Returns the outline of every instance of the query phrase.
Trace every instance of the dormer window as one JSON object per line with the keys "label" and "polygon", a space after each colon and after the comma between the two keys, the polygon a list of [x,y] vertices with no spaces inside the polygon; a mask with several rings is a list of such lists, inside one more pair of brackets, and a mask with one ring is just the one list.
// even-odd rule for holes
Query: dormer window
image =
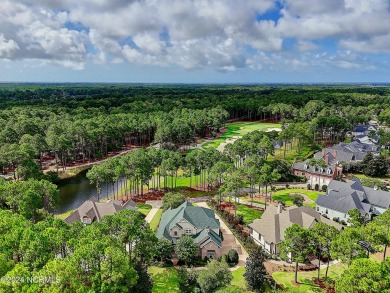
{"label": "dormer window", "polygon": [[355,155],[353,155],[351,159],[351,160],[355,160]]}
{"label": "dormer window", "polygon": [[308,167],[308,165],[306,164],[304,164],[304,168],[307,169]]}
{"label": "dormer window", "polygon": [[192,230],[190,229],[185,229],[185,234],[188,235],[192,235]]}
{"label": "dormer window", "polygon": [[91,219],[88,217],[86,216],[82,218],[83,225],[84,224],[91,224]]}
{"label": "dormer window", "polygon": [[327,174],[331,174],[332,173],[331,169],[328,168],[327,170]]}

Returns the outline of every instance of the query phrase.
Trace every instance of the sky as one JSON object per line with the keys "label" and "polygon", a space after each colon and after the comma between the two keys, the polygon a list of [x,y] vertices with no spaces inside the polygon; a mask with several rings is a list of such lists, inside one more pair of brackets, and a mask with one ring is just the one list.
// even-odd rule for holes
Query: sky
{"label": "sky", "polygon": [[303,83],[390,82],[390,0],[155,0],[0,0],[0,82],[109,82],[182,83]]}

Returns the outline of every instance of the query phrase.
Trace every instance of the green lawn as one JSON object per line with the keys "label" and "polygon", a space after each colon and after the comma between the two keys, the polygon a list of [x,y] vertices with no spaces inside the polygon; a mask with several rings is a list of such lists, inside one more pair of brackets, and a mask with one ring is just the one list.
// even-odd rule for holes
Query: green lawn
{"label": "green lawn", "polygon": [[153,218],[150,224],[150,229],[151,227],[152,231],[156,231],[160,222],[160,221],[163,211],[162,209],[159,209],[156,214]]}
{"label": "green lawn", "polygon": [[237,214],[239,214],[243,215],[244,220],[244,224],[248,224],[253,222],[255,219],[259,219],[263,213],[262,211],[252,209],[243,204],[237,204]]}
{"label": "green lawn", "polygon": [[[304,205],[306,206],[315,207],[315,202],[319,194],[325,194],[325,193],[317,191],[306,190],[302,189],[284,189],[286,190],[281,190],[277,191],[271,195],[273,200],[277,201],[281,200],[282,201],[288,206],[292,206],[293,204],[291,196],[291,194],[297,193],[300,194],[304,194],[314,202],[312,203],[305,203]],[[264,205],[264,200],[261,200],[257,199],[253,201],[255,203]],[[250,203],[250,199],[248,198],[243,198],[240,200]]]}
{"label": "green lawn", "polygon": [[301,189],[287,189],[285,190],[281,190],[274,193],[272,195],[273,200],[277,201],[282,200],[285,204],[290,206],[293,205],[291,198],[291,194],[297,193],[299,194],[303,194],[305,195],[314,202],[316,201],[319,194],[325,194],[324,192],[307,190]]}
{"label": "green lawn", "polygon": [[[323,292],[317,287],[312,285],[312,279],[317,276],[317,270],[309,272],[298,272],[298,282],[302,284],[299,287],[299,292]],[[294,272],[273,272],[272,276],[276,282],[281,285],[286,289],[295,287],[291,283],[294,279]],[[334,280],[341,275],[343,271],[348,267],[344,264],[340,263],[329,267],[329,271],[328,276]],[[326,268],[324,267],[321,271],[321,276],[324,276]]]}
{"label": "green lawn", "polygon": [[245,280],[243,275],[245,272],[245,267],[240,267],[239,269],[232,271],[233,278],[231,284],[231,285],[236,286],[241,288],[246,289],[247,283],[246,285],[246,280]]}
{"label": "green lawn", "polygon": [[259,130],[266,130],[269,128],[279,128],[282,126],[279,124],[273,123],[251,122],[235,122],[226,124],[226,132],[222,134],[219,138],[213,140],[213,141],[202,144],[202,148],[217,148],[220,144],[224,142],[229,138],[233,138],[233,136],[242,136],[248,133]]}
{"label": "green lawn", "polygon": [[162,268],[151,266],[153,267],[149,267],[148,271],[151,275],[152,279],[154,283],[152,292],[155,293],[160,293],[175,292],[179,293],[178,280],[177,272],[175,268],[171,267],[167,268]]}
{"label": "green lawn", "polygon": [[136,206],[138,211],[142,213],[142,214],[146,216],[150,211],[152,208],[152,206],[148,204],[146,204],[138,203]]}

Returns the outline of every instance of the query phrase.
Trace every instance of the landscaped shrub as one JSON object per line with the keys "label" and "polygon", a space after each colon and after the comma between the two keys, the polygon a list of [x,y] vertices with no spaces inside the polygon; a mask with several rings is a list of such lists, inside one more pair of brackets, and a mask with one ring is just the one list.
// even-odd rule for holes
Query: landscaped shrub
{"label": "landscaped shrub", "polygon": [[315,190],[318,191],[319,189],[319,184],[315,184]]}
{"label": "landscaped shrub", "polygon": [[243,224],[243,222],[244,218],[242,214],[238,214],[240,215],[237,215],[237,219],[239,223],[239,224]]}
{"label": "landscaped shrub", "polygon": [[228,263],[231,263],[235,265],[239,262],[239,257],[238,253],[235,249],[231,249],[228,253]]}
{"label": "landscaped shrub", "polygon": [[324,192],[328,191],[327,190],[327,185],[322,185],[321,190]]}
{"label": "landscaped shrub", "polygon": [[307,189],[310,190],[311,190],[311,184],[309,182],[307,185]]}
{"label": "landscaped shrub", "polygon": [[334,216],[333,221],[338,222],[340,221],[339,217],[335,217]]}

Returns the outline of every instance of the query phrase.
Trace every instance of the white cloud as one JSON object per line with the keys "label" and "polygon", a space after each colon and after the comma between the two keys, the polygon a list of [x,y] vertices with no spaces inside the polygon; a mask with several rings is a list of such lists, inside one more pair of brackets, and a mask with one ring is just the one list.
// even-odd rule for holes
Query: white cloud
{"label": "white cloud", "polygon": [[[272,20],[256,20],[257,16],[276,8],[276,0],[243,0],[86,0],[82,1],[68,0],[4,0],[0,12],[0,58],[19,60],[39,60],[81,70],[89,59],[100,65],[107,62],[116,63],[126,62],[164,66],[175,65],[188,69],[208,67],[223,71],[246,67],[278,69],[287,68],[300,70],[309,66],[328,66],[357,68],[351,64],[368,64],[339,54],[326,54],[327,50],[318,40],[329,38],[335,40],[339,50],[350,50],[360,55],[369,54],[390,53],[390,5],[389,0],[282,0],[281,19],[276,22]],[[72,23],[79,24],[86,29],[72,29]],[[286,40],[292,40],[293,46],[283,46]],[[311,51],[316,51],[316,55],[312,55]]]}
{"label": "white cloud", "polygon": [[0,58],[11,58],[15,51],[19,49],[19,47],[17,43],[13,40],[7,40],[5,39],[3,34],[0,34]]}

